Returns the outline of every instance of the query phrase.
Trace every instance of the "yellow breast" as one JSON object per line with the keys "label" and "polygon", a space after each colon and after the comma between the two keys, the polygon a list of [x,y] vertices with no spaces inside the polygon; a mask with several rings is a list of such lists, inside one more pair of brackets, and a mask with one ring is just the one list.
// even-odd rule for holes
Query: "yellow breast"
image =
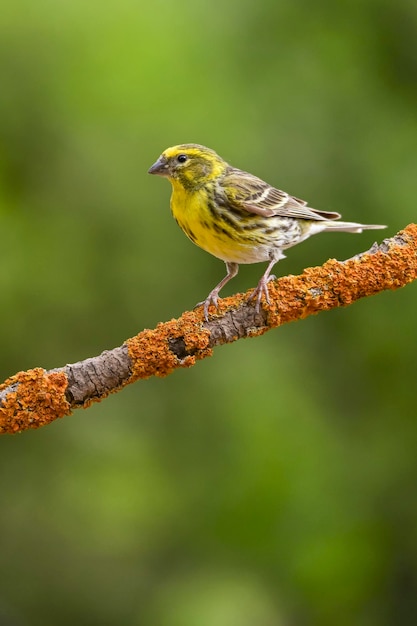
{"label": "yellow breast", "polygon": [[254,250],[253,242],[244,241],[237,236],[233,227],[223,221],[216,211],[213,201],[208,195],[207,190],[203,187],[193,191],[187,190],[176,181],[172,181],[173,191],[171,198],[171,209],[174,217],[178,224],[191,241],[214,256],[225,261],[241,263],[251,263],[264,259],[257,258],[258,254]]}
{"label": "yellow breast", "polygon": [[173,191],[171,199],[171,209],[174,217],[178,224],[187,236],[197,245],[211,253],[214,254],[213,250],[216,246],[212,232],[212,225],[213,217],[208,208],[208,199],[205,190],[201,189],[192,192],[184,189],[181,184],[173,184]]}

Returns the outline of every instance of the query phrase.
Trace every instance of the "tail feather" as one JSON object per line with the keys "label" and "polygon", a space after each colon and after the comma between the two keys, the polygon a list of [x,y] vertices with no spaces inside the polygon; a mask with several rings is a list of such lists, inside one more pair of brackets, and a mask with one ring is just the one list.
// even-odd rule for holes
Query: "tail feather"
{"label": "tail feather", "polygon": [[324,232],[329,231],[335,232],[339,232],[360,233],[364,230],[371,230],[382,229],[386,228],[386,225],[373,225],[356,223],[352,222],[330,221],[322,222],[320,224],[325,226],[323,230]]}

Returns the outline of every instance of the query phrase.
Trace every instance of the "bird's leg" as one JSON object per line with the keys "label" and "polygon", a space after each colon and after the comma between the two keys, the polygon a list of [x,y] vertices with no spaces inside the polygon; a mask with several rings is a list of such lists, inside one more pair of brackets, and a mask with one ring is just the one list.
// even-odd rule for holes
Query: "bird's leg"
{"label": "bird's leg", "polygon": [[256,298],[256,302],[255,307],[256,313],[260,313],[260,305],[263,294],[267,303],[270,304],[270,301],[268,287],[268,282],[277,278],[275,275],[271,275],[270,273],[273,267],[279,259],[273,259],[269,263],[256,288],[251,295],[249,299],[251,300]]}
{"label": "bird's leg", "polygon": [[204,316],[206,321],[208,321],[208,311],[211,304],[213,304],[217,309],[218,303],[218,295],[220,291],[231,279],[237,275],[239,267],[237,263],[226,262],[227,274],[219,283],[209,294],[205,300],[197,304],[196,307],[203,305],[204,307]]}

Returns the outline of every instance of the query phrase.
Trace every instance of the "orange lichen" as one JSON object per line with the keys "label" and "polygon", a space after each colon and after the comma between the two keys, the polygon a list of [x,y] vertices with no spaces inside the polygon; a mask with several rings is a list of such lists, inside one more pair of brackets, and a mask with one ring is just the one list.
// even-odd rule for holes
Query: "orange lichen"
{"label": "orange lichen", "polygon": [[[178,320],[174,319],[168,322],[158,324],[154,330],[144,330],[136,336],[127,340],[128,352],[132,362],[132,375],[128,382],[149,377],[155,375],[161,377],[168,375],[172,370],[178,367],[191,367],[197,360],[211,355],[209,344],[210,333],[202,327],[202,312],[186,312]],[[177,339],[183,340],[186,354],[181,360],[172,349],[172,344]]]}
{"label": "orange lichen", "polygon": [[380,250],[343,262],[331,259],[319,267],[308,268],[299,276],[287,276],[270,283],[269,288],[271,304],[268,308],[268,328],[275,327],[294,320],[301,319],[309,315],[340,306],[346,306],[360,298],[376,294],[384,290],[396,289],[417,278],[417,256],[415,242],[417,238],[417,225],[412,224],[397,234],[404,241],[404,245],[390,241],[386,252]]}
{"label": "orange lichen", "polygon": [[31,428],[38,428],[70,413],[70,406],[65,396],[68,381],[64,372],[47,372],[41,368],[36,368],[25,372],[20,372],[7,380],[1,385],[0,390],[10,387],[12,388],[0,408],[0,433],[14,433]]}

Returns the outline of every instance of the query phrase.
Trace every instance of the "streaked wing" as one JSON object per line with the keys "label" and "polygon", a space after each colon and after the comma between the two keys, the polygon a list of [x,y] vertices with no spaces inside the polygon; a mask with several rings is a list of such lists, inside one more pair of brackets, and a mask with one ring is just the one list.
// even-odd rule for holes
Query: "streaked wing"
{"label": "streaked wing", "polygon": [[278,216],[312,220],[328,220],[339,219],[341,215],[335,212],[318,211],[307,206],[307,202],[290,195],[284,191],[278,190],[252,174],[230,167],[227,171],[222,181],[229,205],[266,217]]}

